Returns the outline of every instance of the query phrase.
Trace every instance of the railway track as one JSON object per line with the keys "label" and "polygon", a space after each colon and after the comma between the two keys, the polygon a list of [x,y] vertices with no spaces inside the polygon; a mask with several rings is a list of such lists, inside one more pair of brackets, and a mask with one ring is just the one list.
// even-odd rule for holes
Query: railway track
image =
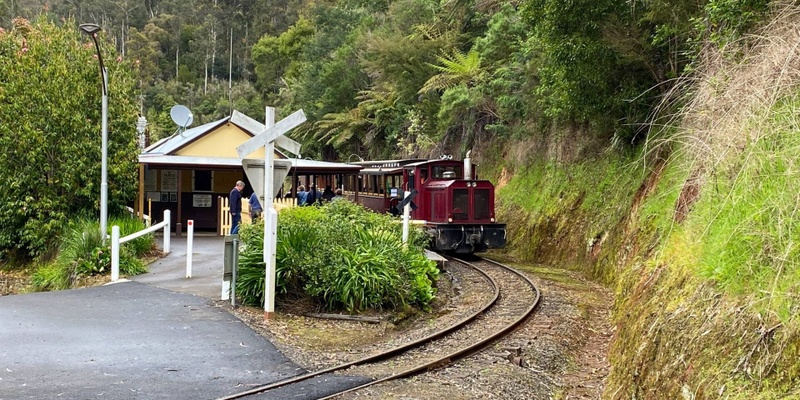
{"label": "railway track", "polygon": [[444,366],[478,351],[511,332],[532,314],[539,302],[540,296],[538,289],[527,277],[515,270],[493,261],[482,259],[471,262],[451,258],[447,270],[463,268],[458,275],[473,285],[480,284],[486,285],[489,289],[483,299],[445,319],[447,323],[432,326],[424,336],[410,339],[393,348],[356,360],[227,396],[218,400],[238,399],[271,398],[270,394],[292,385],[308,382],[323,375],[334,373],[338,376],[368,376],[371,380],[364,384],[318,398],[327,399],[362,390],[370,386],[391,380],[403,378]]}

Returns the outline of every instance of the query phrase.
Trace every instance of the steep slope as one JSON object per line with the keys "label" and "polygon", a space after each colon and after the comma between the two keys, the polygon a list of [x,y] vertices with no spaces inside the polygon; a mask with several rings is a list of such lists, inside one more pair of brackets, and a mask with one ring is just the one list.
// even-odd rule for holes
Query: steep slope
{"label": "steep slope", "polygon": [[703,68],[681,84],[683,109],[636,154],[621,156],[614,152],[577,151],[578,156],[566,160],[549,157],[516,169],[509,160],[500,173],[502,218],[514,222],[509,252],[519,257],[581,269],[616,287],[615,334],[610,352],[613,368],[606,387],[606,398],[775,398],[800,396],[800,335],[797,312],[800,307],[800,255],[797,242],[800,238],[800,152],[800,31],[800,10],[791,6],[776,14],[758,35],[745,38],[722,51],[705,53]]}

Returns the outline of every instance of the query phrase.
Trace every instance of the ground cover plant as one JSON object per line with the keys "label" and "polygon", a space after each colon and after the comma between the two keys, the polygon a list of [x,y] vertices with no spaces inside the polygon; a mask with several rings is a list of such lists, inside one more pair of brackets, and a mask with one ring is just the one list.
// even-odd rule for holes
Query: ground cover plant
{"label": "ground cover plant", "polygon": [[[283,210],[279,214],[276,262],[278,295],[302,295],[310,297],[329,310],[343,310],[354,313],[372,309],[390,309],[408,306],[427,309],[436,293],[435,282],[439,272],[435,264],[424,256],[423,247],[429,239],[422,231],[412,229],[407,247],[401,242],[402,226],[398,220],[387,215],[377,214],[346,200],[339,200],[321,207],[299,207]],[[242,244],[237,283],[237,293],[245,304],[260,306],[264,302],[263,223],[243,227],[241,231]]]}
{"label": "ground cover plant", "polygon": [[[111,267],[111,244],[109,239],[104,244],[99,229],[99,222],[95,220],[80,220],[70,225],[60,240],[56,255],[52,260],[41,263],[32,276],[31,281],[34,290],[41,291],[67,289],[73,287],[79,279],[92,276],[109,274]],[[154,238],[152,233],[120,245],[120,275],[134,275],[146,272],[147,268],[140,259],[154,249]],[[120,235],[125,236],[144,229],[144,223],[132,217],[116,217],[109,220],[109,227],[116,225],[120,227]]]}

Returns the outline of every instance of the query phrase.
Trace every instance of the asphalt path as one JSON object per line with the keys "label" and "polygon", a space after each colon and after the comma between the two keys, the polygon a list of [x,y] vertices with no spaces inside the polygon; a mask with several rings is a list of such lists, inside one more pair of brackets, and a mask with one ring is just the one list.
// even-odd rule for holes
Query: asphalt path
{"label": "asphalt path", "polygon": [[[286,358],[268,341],[212,301],[220,297],[222,265],[222,237],[196,237],[193,252],[193,278],[185,279],[186,239],[172,237],[172,254],[151,265],[151,272],[129,281],[91,288],[0,297],[0,399],[214,399],[307,372]],[[330,377],[283,393],[273,398],[317,398],[336,389],[354,386],[368,379],[361,377]]]}

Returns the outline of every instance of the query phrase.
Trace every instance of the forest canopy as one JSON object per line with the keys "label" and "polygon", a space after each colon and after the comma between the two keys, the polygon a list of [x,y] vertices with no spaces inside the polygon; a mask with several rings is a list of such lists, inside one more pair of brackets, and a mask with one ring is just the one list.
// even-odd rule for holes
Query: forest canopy
{"label": "forest canopy", "polygon": [[463,152],[479,143],[536,137],[564,125],[622,147],[634,144],[648,136],[653,110],[680,77],[691,74],[701,47],[734,40],[769,11],[770,2],[763,0],[662,1],[560,0],[472,1],[458,0],[232,0],[158,0],[20,1],[0,0],[0,25],[8,29],[14,17],[42,15],[57,23],[95,22],[103,27],[105,40],[124,58],[136,63],[137,91],[154,140],[175,131],[168,114],[175,103],[190,106],[198,124],[222,118],[235,109],[258,118],[266,105],[278,107],[280,117],[302,107],[310,119],[296,135],[315,158],[341,159],[353,154],[368,157],[428,156]]}

